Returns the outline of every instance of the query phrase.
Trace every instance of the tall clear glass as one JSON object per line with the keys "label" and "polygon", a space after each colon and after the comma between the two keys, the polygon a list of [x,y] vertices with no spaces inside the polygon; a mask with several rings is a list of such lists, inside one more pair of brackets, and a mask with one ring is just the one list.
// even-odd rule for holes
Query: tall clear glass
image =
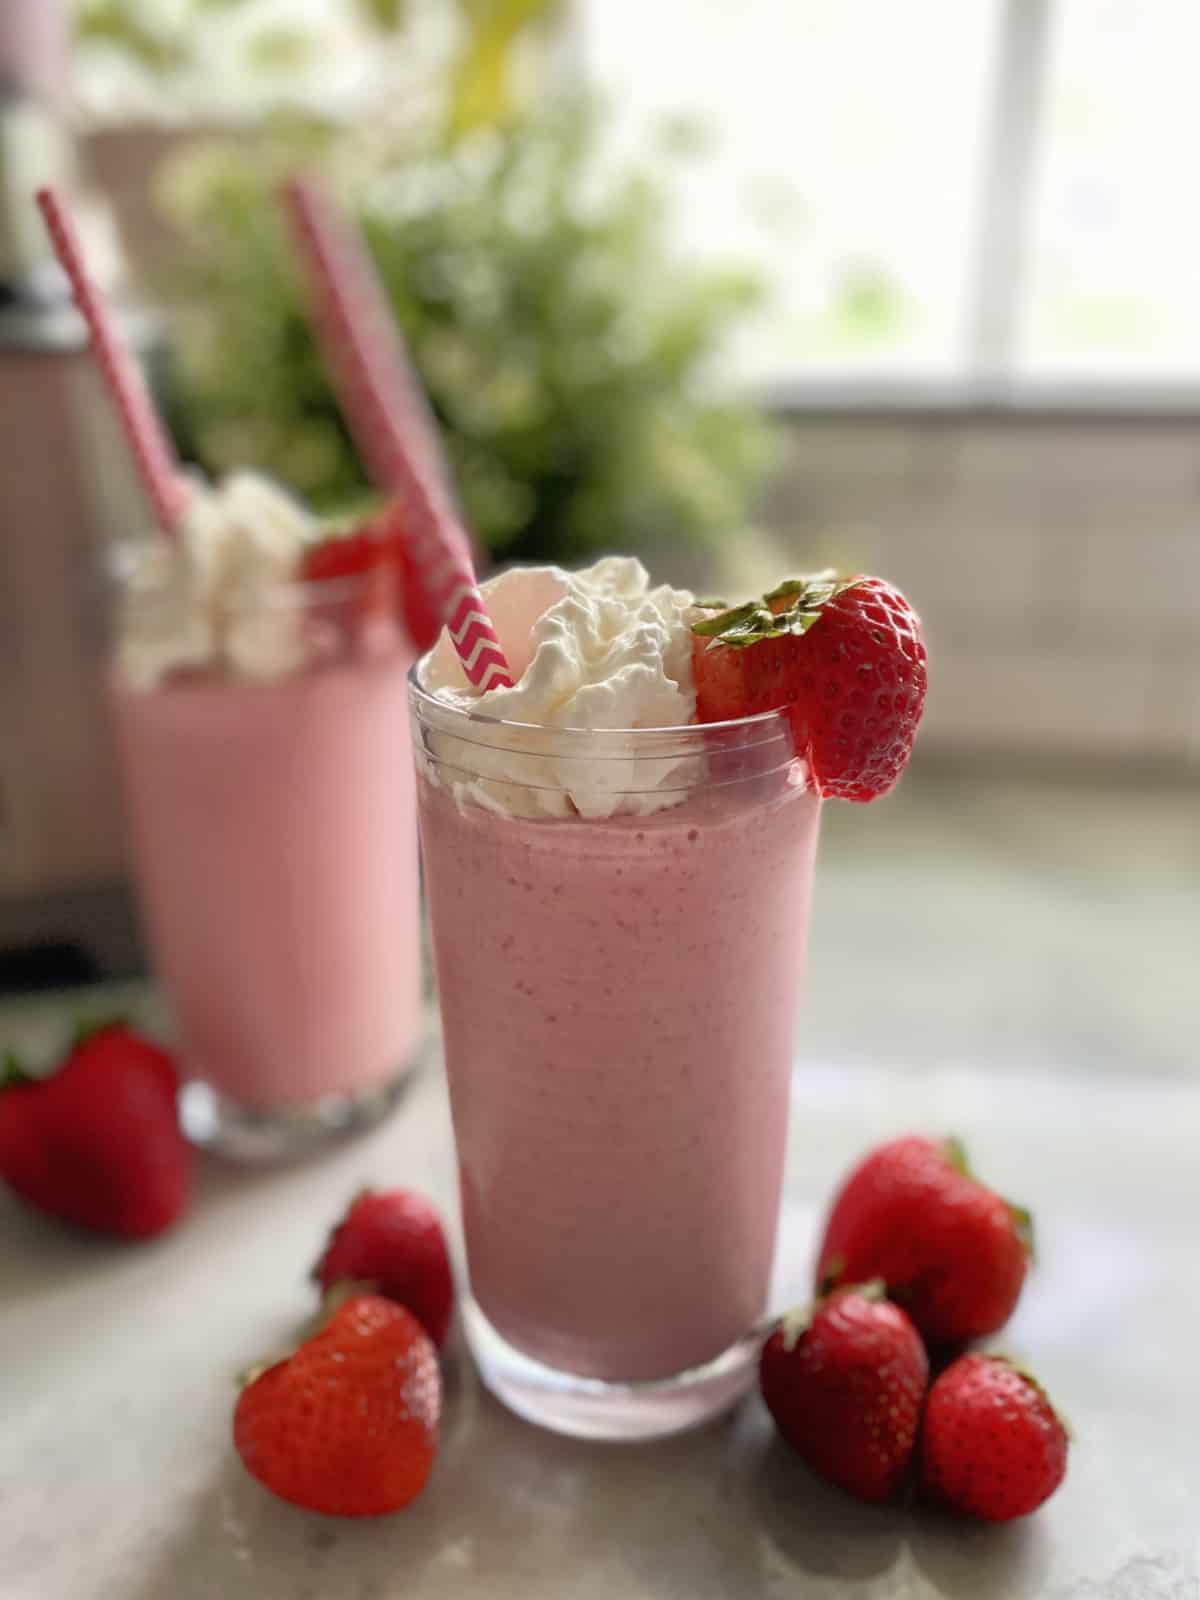
{"label": "tall clear glass", "polygon": [[789,1082],[820,812],[794,761],[790,728],[780,713],[706,727],[602,732],[525,727],[452,708],[423,692],[415,671],[411,685],[421,838],[458,1160],[470,1283],[465,1328],[485,1383],[515,1411],[560,1431],[593,1437],[640,1438],[693,1426],[732,1403],[753,1379],[757,1326],[766,1306],[784,1163]]}
{"label": "tall clear glass", "polygon": [[[341,1133],[372,1124],[392,1106],[423,1036],[417,850],[406,692],[412,653],[398,626],[369,618],[362,578],[279,585],[260,597],[253,613],[233,608],[217,625],[236,630],[243,651],[278,650],[282,639],[296,657],[290,671],[268,682],[195,669],[140,687],[113,663],[110,686],[136,882],[154,966],[170,1001],[185,1078],[184,1117],[196,1137],[231,1155],[254,1159],[302,1153]],[[138,595],[140,626],[153,630],[157,595]]]}

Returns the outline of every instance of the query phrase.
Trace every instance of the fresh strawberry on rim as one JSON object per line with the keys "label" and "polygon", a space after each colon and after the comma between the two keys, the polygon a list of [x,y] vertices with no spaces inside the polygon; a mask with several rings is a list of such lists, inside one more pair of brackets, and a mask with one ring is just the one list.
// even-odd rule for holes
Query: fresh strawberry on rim
{"label": "fresh strawberry on rim", "polygon": [[693,657],[699,722],[722,721],[777,709],[787,710],[799,755],[805,759],[818,794],[862,802],[882,796],[894,786],[909,759],[927,693],[927,659],[919,619],[903,595],[883,578],[860,575],[842,579],[830,571],[785,581],[761,598],[694,623]]}

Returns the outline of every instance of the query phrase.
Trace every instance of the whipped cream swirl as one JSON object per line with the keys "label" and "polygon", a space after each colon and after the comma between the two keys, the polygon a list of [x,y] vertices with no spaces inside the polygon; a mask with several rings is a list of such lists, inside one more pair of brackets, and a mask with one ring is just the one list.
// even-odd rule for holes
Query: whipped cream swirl
{"label": "whipped cream swirl", "polygon": [[298,580],[304,549],[315,538],[316,521],[299,503],[267,479],[253,473],[236,473],[218,486],[195,485],[186,515],[175,539],[146,540],[131,557],[123,588],[116,653],[119,672],[127,686],[149,690],[176,671],[203,670],[251,680],[274,681],[298,669],[304,663],[303,606],[289,601],[285,587]]}
{"label": "whipped cream swirl", "polygon": [[441,730],[433,734],[428,774],[466,800],[505,815],[606,817],[619,813],[644,815],[678,803],[691,778],[691,760],[638,755],[633,739],[604,739],[602,760],[551,751],[555,742],[536,735],[541,729],[626,730],[677,728],[693,721],[695,706],[690,623],[698,614],[690,592],[650,584],[645,568],[634,558],[609,557],[576,574],[554,567],[512,569],[482,588],[516,682],[481,694],[470,687],[445,633],[422,665],[422,686],[444,705],[528,727],[473,731],[469,743]]}

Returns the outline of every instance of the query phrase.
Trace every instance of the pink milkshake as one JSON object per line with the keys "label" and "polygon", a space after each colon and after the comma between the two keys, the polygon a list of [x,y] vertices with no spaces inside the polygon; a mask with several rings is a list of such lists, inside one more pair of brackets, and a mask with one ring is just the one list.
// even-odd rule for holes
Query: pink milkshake
{"label": "pink milkshake", "polygon": [[312,530],[297,508],[260,481],[242,479],[210,497],[178,547],[159,545],[142,554],[124,594],[112,695],[139,894],[156,969],[171,1002],[184,1072],[193,1082],[185,1102],[202,1135],[234,1155],[289,1154],[373,1119],[388,1107],[421,1039],[419,905],[412,774],[407,731],[406,676],[413,655],[398,625],[364,616],[362,580],[301,583],[298,565]]}
{"label": "pink milkshake", "polygon": [[455,685],[455,665],[443,646],[423,663],[413,689],[421,834],[457,1149],[470,1282],[467,1329],[485,1380],[515,1410],[564,1431],[607,1437],[642,1437],[697,1423],[734,1400],[753,1378],[753,1328],[765,1312],[785,1150],[789,1080],[820,812],[781,713],[708,727],[686,726],[695,703],[687,673],[689,596],[649,589],[636,562],[606,562],[572,579],[550,572],[513,574],[489,589],[493,613],[519,684],[474,707]]}
{"label": "pink milkshake", "polygon": [[673,810],[643,819],[512,821],[455,803],[437,783],[422,779],[422,829],[452,1090],[472,1291],[485,1316],[510,1344],[552,1367],[610,1380],[660,1379],[709,1362],[744,1335],[765,1311],[782,1172],[790,1064],[819,819],[819,801],[777,775],[774,782],[746,779],[699,790]]}

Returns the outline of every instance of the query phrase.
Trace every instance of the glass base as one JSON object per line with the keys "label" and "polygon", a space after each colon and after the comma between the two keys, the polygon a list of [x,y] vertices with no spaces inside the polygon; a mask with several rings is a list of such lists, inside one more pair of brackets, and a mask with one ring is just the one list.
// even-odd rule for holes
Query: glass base
{"label": "glass base", "polygon": [[755,1330],[708,1363],[667,1378],[623,1383],[579,1376],[553,1369],[521,1354],[500,1335],[470,1296],[464,1296],[462,1311],[465,1334],[484,1385],[508,1408],[527,1420],[561,1434],[588,1439],[630,1442],[664,1437],[702,1425],[735,1405],[754,1384],[760,1340]]}
{"label": "glass base", "polygon": [[329,1144],[364,1132],[380,1123],[396,1107],[415,1071],[411,1065],[387,1082],[351,1093],[326,1095],[312,1102],[269,1109],[242,1106],[197,1079],[185,1083],[180,1094],[180,1116],[186,1137],[199,1148],[247,1164],[280,1162],[312,1155]]}

